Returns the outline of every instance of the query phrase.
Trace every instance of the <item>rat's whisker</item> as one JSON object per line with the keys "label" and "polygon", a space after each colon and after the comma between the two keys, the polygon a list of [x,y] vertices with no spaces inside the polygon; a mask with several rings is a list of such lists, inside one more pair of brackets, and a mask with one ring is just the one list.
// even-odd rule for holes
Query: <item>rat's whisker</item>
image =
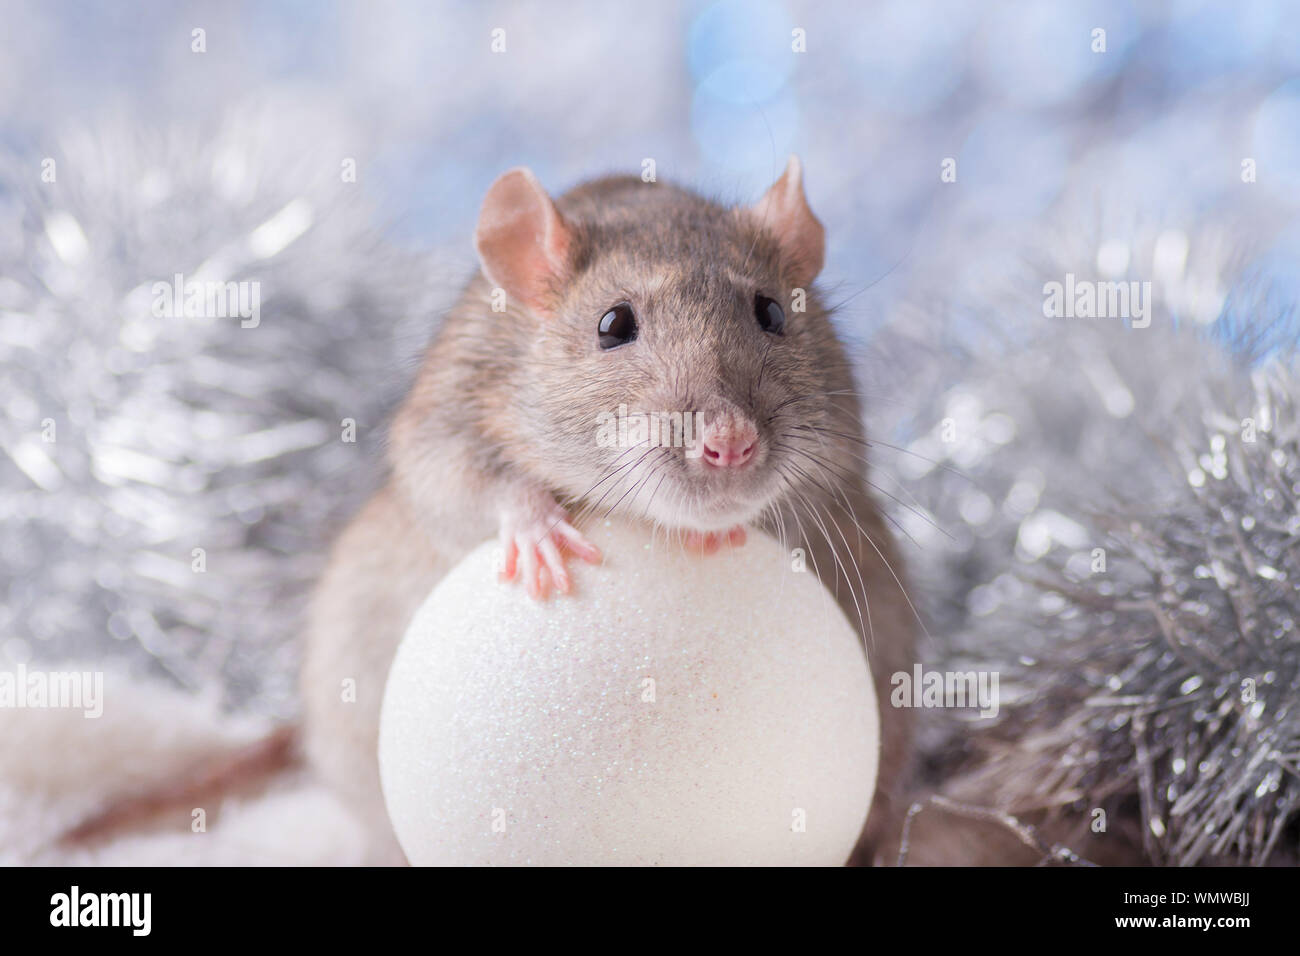
{"label": "rat's whisker", "polygon": [[[618,488],[621,483],[631,475],[635,474],[637,467],[661,446],[653,446],[633,462],[630,469],[626,470],[619,478],[595,503],[592,507],[593,511],[598,508],[609,495]],[[635,484],[618,498],[601,519],[607,518],[636,486]]]}
{"label": "rat's whisker", "polygon": [[[606,518],[616,509],[629,494],[632,494],[632,503],[635,503],[637,497],[648,482],[654,475],[657,470],[662,467],[665,459],[661,459],[658,463],[646,471],[640,482],[633,485],[606,513]],[[666,449],[660,447],[654,450],[664,451],[669,454]],[[650,453],[640,459],[644,460]]]}
{"label": "rat's whisker", "polygon": [[660,489],[670,472],[664,468],[673,459],[670,452],[660,463],[656,465],[651,474],[655,471],[662,471],[659,481],[649,496],[642,514],[643,519],[648,517],[650,508],[658,494]]}
{"label": "rat's whisker", "polygon": [[[792,512],[797,522],[802,526],[802,522],[797,515],[802,509],[818,527],[834,562],[836,574],[830,584],[833,595],[838,603],[841,575],[853,598],[857,621],[857,632],[865,637],[869,651],[874,648],[874,630],[870,615],[868,602],[865,616],[848,572],[818,510],[808,497],[791,485],[792,493],[797,500],[796,504],[802,504],[802,508],[795,507]],[[816,550],[810,538],[805,541],[816,572],[823,585],[827,583],[817,566],[816,557]],[[866,597],[865,587],[859,575],[864,601]]]}
{"label": "rat's whisker", "polygon": [[[929,512],[910,491],[905,483],[878,461],[868,457],[856,448],[840,448],[839,451],[852,456],[866,465],[872,472],[877,473],[887,478],[897,486],[900,492],[908,497],[914,506],[924,512]],[[831,448],[825,441],[820,431],[811,428],[818,440],[819,445],[829,452]],[[941,526],[936,526],[937,530],[947,534]],[[793,440],[794,436],[787,434],[782,436]],[[882,489],[877,489],[883,494],[888,494]]]}
{"label": "rat's whisker", "polygon": [[630,446],[617,456],[603,472],[600,478],[584,492],[570,499],[574,503],[584,502],[591,493],[619,472],[636,465],[636,461],[630,461],[619,467],[618,463],[645,444],[649,444],[648,437],[644,443],[639,442]]}
{"label": "rat's whisker", "polygon": [[882,447],[910,455],[935,467],[939,468],[978,486],[974,479],[957,469],[904,447],[888,443],[875,438],[869,439],[841,432],[825,426],[816,426],[802,423],[791,426],[797,428],[813,431],[820,431],[855,443],[867,448]]}
{"label": "rat's whisker", "polygon": [[[839,477],[842,482],[853,483],[859,479],[870,488],[929,525],[937,531],[952,540],[952,536],[919,508],[908,504],[864,476],[854,474],[809,451],[789,445],[780,446],[811,461],[826,473],[828,478]],[[896,518],[885,511],[880,511],[883,517],[914,545],[922,547]],[[845,505],[851,510],[849,503],[845,497]],[[844,494],[841,488],[839,495]],[[837,485],[832,480],[831,485]]]}
{"label": "rat's whisker", "polygon": [[[855,524],[865,537],[869,544],[883,563],[896,584],[927,639],[931,638],[923,620],[901,580],[895,570],[874,539],[861,525],[851,509],[843,509],[850,520]],[[804,472],[805,476],[820,488],[820,484],[814,480]]]}
{"label": "rat's whisker", "polygon": [[[835,476],[852,485],[859,481],[888,498],[897,501],[894,497],[863,476],[847,472],[842,468],[836,466],[805,450],[783,443],[777,443],[772,446],[802,456],[813,464],[835,485]],[[920,545],[892,515],[882,511],[882,516],[915,545],[920,548]],[[831,489],[819,485],[829,495],[834,495]],[[907,508],[901,501],[897,503],[902,507]],[[925,521],[925,515],[917,515]]]}
{"label": "rat's whisker", "polygon": [[[831,537],[821,511],[812,500],[801,492],[797,492],[799,497],[820,529],[840,571],[843,575],[857,611],[859,626],[866,625],[870,649],[874,649],[874,636],[871,621],[865,582],[853,551],[839,526],[833,521],[829,522],[840,536],[852,562],[862,596],[867,603],[866,615],[864,620],[862,604],[858,601],[858,590],[853,587],[853,580],[846,565],[840,557],[837,546]],[[809,477],[799,466],[790,464],[795,470]]]}

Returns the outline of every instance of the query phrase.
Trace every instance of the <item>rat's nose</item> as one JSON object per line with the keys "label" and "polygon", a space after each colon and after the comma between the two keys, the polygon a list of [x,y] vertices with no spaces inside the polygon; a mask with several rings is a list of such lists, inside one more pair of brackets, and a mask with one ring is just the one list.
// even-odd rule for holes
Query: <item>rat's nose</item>
{"label": "rat's nose", "polygon": [[702,457],[705,462],[716,467],[741,467],[752,459],[757,449],[757,430],[751,422],[732,418],[726,418],[706,426],[702,438]]}

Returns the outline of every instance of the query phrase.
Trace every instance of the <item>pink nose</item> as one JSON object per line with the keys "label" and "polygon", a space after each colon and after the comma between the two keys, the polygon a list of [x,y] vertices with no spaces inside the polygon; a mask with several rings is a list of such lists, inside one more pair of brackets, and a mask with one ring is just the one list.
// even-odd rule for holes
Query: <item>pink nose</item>
{"label": "pink nose", "polygon": [[755,427],[748,422],[740,423],[729,422],[719,425],[712,425],[704,430],[702,458],[709,464],[718,467],[740,467],[752,459],[757,449],[757,433]]}

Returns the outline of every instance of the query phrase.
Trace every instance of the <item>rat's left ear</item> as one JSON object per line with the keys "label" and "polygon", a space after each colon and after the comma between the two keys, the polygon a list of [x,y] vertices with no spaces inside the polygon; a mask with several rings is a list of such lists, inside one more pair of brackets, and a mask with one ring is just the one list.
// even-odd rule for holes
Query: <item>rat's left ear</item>
{"label": "rat's left ear", "polygon": [[823,265],[825,244],[824,228],[809,207],[803,190],[801,163],[797,156],[792,155],[783,174],[769,189],[752,211],[760,225],[776,237],[792,278],[797,286],[805,286],[819,274]]}

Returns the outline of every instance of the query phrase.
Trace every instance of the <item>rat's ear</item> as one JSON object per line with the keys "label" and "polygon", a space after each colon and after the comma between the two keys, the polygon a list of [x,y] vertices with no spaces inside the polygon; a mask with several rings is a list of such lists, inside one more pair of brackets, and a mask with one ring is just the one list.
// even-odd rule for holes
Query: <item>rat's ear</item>
{"label": "rat's ear", "polygon": [[475,244],[484,272],[490,281],[538,315],[549,316],[552,290],[565,275],[572,230],[530,169],[518,167],[501,175],[490,187],[482,205],[475,233]]}
{"label": "rat's ear", "polygon": [[797,156],[792,155],[783,174],[769,189],[752,211],[760,225],[776,237],[795,284],[801,286],[808,284],[819,274],[823,265],[825,244],[824,229],[809,207],[803,191],[801,165]]}

